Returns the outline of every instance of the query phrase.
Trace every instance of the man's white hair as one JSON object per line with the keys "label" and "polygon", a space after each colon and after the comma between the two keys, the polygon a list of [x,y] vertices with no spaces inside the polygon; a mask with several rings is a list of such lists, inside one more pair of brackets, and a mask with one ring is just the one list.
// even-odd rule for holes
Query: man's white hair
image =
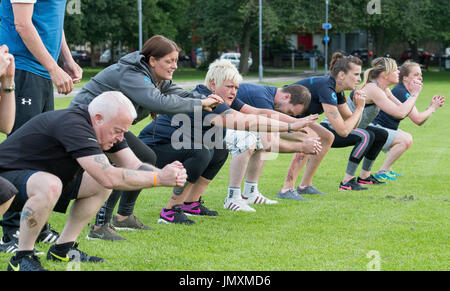
{"label": "man's white hair", "polygon": [[216,87],[221,86],[224,81],[230,80],[238,84],[243,81],[243,79],[236,67],[228,60],[223,59],[221,60],[219,59],[210,64],[208,71],[205,78],[205,86],[211,90],[210,85],[211,80],[213,80]]}
{"label": "man's white hair", "polygon": [[88,107],[89,114],[92,116],[96,115],[98,113],[102,114],[105,122],[107,122],[118,115],[121,108],[127,112],[134,120],[137,116],[136,110],[132,102],[122,93],[118,91],[109,91],[101,94],[92,100]]}

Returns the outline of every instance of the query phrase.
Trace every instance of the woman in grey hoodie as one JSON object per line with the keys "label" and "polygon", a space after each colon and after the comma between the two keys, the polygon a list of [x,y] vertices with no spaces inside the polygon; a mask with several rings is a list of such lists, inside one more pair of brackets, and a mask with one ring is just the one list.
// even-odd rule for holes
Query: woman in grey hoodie
{"label": "woman in grey hoodie", "polygon": [[[134,122],[138,122],[150,115],[155,118],[156,113],[162,113],[173,114],[194,112],[195,107],[210,111],[221,101],[220,97],[214,95],[204,96],[198,96],[198,93],[186,91],[172,82],[173,73],[177,67],[178,55],[181,49],[172,40],[160,35],[156,35],[147,40],[141,51],[133,52],[122,57],[117,63],[107,67],[90,80],[72,100],[70,106],[75,106],[81,104],[88,104],[97,96],[106,91],[120,91],[131,100],[135,107],[138,115]],[[97,215],[95,224],[88,235],[88,238],[98,238],[110,240],[123,239],[115,231],[110,222],[113,210],[118,200],[122,196],[119,206],[118,215],[114,216],[113,224],[119,228],[149,229],[132,214],[136,200],[140,191],[127,191],[124,196],[122,191],[115,190]],[[125,136],[129,146],[141,161],[154,165],[156,161],[156,154],[129,131]]]}

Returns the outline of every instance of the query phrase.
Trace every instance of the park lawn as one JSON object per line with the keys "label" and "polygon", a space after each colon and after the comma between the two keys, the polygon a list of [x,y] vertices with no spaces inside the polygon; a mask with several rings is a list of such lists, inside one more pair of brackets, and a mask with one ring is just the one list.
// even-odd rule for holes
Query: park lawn
{"label": "park lawn", "polygon": [[[450,120],[450,108],[448,104],[439,110],[421,127],[414,125],[408,118],[401,123],[401,128],[414,136],[414,144],[397,162],[394,169],[404,175],[398,181],[379,186],[371,186],[367,192],[342,192],[337,190],[344,173],[351,148],[331,149],[320,166],[314,178],[314,186],[329,194],[324,196],[308,196],[310,202],[281,201],[276,205],[257,205],[255,213],[234,212],[223,209],[223,201],[226,195],[229,171],[228,162],[209,186],[204,196],[206,206],[220,212],[216,218],[194,217],[196,224],[192,226],[166,225],[156,224],[161,208],[166,206],[170,192],[169,188],[150,189],[144,190],[137,202],[135,213],[144,223],[153,227],[152,231],[119,231],[128,241],[119,242],[89,241],[85,238],[90,228],[85,228],[79,238],[80,249],[90,254],[104,257],[106,262],[99,264],[80,264],[79,270],[206,270],[366,270],[376,268],[383,270],[450,270],[449,231],[450,173],[449,169],[450,153],[450,128],[446,125]],[[274,200],[282,185],[292,156],[285,154],[267,162],[259,183],[259,189],[266,196]],[[436,94],[450,96],[450,73],[424,73],[424,89],[417,103],[418,111],[423,111],[429,104],[431,97]],[[60,232],[68,215],[53,213],[50,219],[51,226]],[[42,258],[43,266],[50,270],[66,270],[66,264],[49,262]],[[56,109],[67,108],[70,98],[57,98]],[[136,134],[150,121],[146,119],[131,128]],[[0,254],[0,264],[6,269],[10,254]],[[374,172],[381,166],[386,154],[381,153],[374,166]],[[37,249],[47,252],[49,245],[38,243]]]}

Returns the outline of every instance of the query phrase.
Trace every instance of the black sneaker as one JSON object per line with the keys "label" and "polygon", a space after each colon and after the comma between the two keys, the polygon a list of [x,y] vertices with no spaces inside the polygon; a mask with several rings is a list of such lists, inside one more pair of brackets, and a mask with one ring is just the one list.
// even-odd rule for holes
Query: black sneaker
{"label": "black sneaker", "polygon": [[157,223],[174,224],[194,224],[195,222],[187,218],[188,217],[184,214],[183,207],[184,206],[179,205],[175,205],[177,206],[174,206],[170,209],[163,208],[161,212],[160,217]]}
{"label": "black sneaker", "polygon": [[41,264],[37,256],[33,255],[29,256],[25,256],[18,260],[16,256],[14,256],[11,258],[7,268],[8,271],[47,271]]}
{"label": "black sneaker", "polygon": [[192,216],[217,216],[219,212],[210,210],[202,204],[205,202],[203,202],[200,197],[199,201],[193,202],[188,204],[184,203],[183,206],[183,211],[185,215]]}
{"label": "black sneaker", "polygon": [[37,239],[37,242],[50,243],[54,243],[59,237],[59,233],[51,228],[49,223],[47,222],[40,233]]}
{"label": "black sneaker", "polygon": [[82,262],[90,262],[95,263],[104,262],[104,259],[99,257],[91,256],[79,250],[78,249],[78,244],[76,241],[71,248],[64,254],[58,253],[56,250],[56,245],[52,245],[48,251],[47,256],[47,260],[57,261],[64,262],[69,262],[73,261]]}
{"label": "black sneaker", "polygon": [[364,179],[359,177],[357,179],[357,183],[361,185],[370,184],[386,184],[386,182],[381,181],[377,179],[371,174],[368,178]]}
{"label": "black sneaker", "polygon": [[353,178],[348,181],[348,182],[344,184],[345,183],[340,182],[339,190],[345,190],[343,191],[353,190],[357,191],[362,190],[368,190],[368,188],[364,187],[357,183],[355,178]]}
{"label": "black sneaker", "polygon": [[[16,231],[16,233],[11,235],[5,234],[3,236],[0,241],[0,251],[2,252],[15,254],[18,249],[18,241],[19,231]],[[34,248],[33,251],[34,251],[34,255],[44,255],[44,253]]]}

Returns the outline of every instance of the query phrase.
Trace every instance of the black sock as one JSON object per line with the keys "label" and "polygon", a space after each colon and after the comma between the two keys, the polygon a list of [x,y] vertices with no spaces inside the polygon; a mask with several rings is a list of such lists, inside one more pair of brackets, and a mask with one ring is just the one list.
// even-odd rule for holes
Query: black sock
{"label": "black sock", "polygon": [[59,254],[63,255],[68,253],[70,248],[74,245],[74,244],[73,240],[72,242],[68,242],[60,244],[55,244],[55,251]]}
{"label": "black sock", "polygon": [[15,254],[16,259],[20,259],[26,257],[26,256],[30,256],[34,254],[34,250],[24,250],[22,251],[16,251],[16,256]]}

